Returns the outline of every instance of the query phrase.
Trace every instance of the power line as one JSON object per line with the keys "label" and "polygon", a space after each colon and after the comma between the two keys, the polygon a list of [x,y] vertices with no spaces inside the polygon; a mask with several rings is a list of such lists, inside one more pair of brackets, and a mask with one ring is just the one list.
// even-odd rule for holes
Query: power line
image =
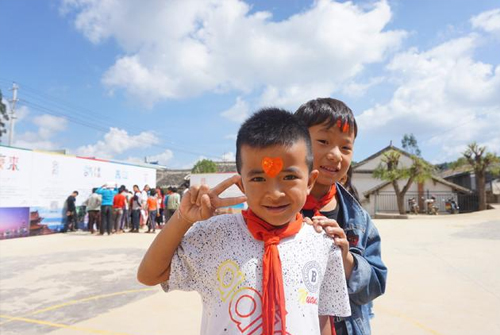
{"label": "power line", "polygon": [[479,117],[487,115],[493,112],[493,110],[492,110],[481,113],[473,114],[472,114],[470,119],[464,122],[441,131],[440,132],[430,136],[423,140],[424,141],[428,141],[434,138],[444,134],[452,131],[469,124],[477,117]]}
{"label": "power line", "polygon": [[[102,112],[97,116],[94,111],[76,106],[61,99],[57,98],[26,85],[22,83],[23,94],[28,96],[31,100],[23,99],[20,102],[29,107],[42,112],[59,117],[62,117],[73,123],[105,133],[109,131],[109,128],[114,127],[118,128],[121,124],[125,129],[130,128],[137,129],[137,125],[133,125],[127,124],[106,118]],[[220,159],[220,156],[198,152],[194,150],[187,149],[176,144],[172,140],[169,147],[158,144],[151,144],[152,147],[177,151],[192,155],[209,157],[211,158]],[[0,82],[10,82],[6,79],[0,78]],[[138,129],[138,131],[146,132],[149,130]]]}
{"label": "power line", "polygon": [[[66,119],[70,122],[86,127],[90,128],[103,133],[107,133],[110,129],[91,122],[85,121],[67,114],[67,113],[57,111],[35,103],[29,101],[22,98],[19,102],[24,105],[28,106],[34,110],[41,111],[48,114],[59,117],[62,117]],[[164,150],[174,150],[180,152],[197,156],[206,156],[212,158],[219,159],[220,157],[213,155],[184,149],[179,147],[171,146],[166,146],[158,144],[153,143],[149,145]]]}

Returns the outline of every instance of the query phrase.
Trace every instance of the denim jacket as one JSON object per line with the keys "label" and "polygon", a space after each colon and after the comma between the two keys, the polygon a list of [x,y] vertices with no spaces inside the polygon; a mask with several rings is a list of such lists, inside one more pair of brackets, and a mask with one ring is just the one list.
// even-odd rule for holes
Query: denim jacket
{"label": "denim jacket", "polygon": [[345,319],[347,330],[349,335],[367,335],[371,334],[370,324],[369,322],[371,309],[370,302],[385,292],[387,273],[387,269],[381,258],[381,240],[377,229],[374,225],[369,215],[353,197],[341,185],[337,183],[337,199],[342,212],[342,218],[343,222],[338,222],[345,232],[351,231],[359,237],[357,244],[349,248],[354,258],[355,262],[354,268],[350,277],[347,282],[351,308],[351,316]]}

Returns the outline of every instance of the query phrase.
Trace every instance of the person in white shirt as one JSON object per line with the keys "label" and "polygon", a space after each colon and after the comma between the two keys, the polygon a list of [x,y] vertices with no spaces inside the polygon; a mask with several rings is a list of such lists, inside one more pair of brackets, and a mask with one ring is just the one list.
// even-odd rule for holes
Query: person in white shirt
{"label": "person in white shirt", "polygon": [[[347,317],[351,314],[340,248],[323,232],[317,234],[313,227],[304,223],[300,212],[318,174],[318,170],[312,170],[312,152],[308,129],[288,112],[277,109],[265,109],[255,114],[242,125],[238,134],[236,158],[239,176],[234,176],[210,190],[206,185],[192,186],[182,200],[179,208],[155,239],[144,257],[138,270],[138,280],[147,285],[161,284],[165,291],[176,290],[196,291],[201,295],[203,303],[202,334],[278,334],[282,335],[333,334],[329,316]],[[211,218],[217,208],[238,204],[246,200],[250,209],[240,214],[219,215]],[[233,184],[237,184],[246,196],[221,199],[218,195]]]}

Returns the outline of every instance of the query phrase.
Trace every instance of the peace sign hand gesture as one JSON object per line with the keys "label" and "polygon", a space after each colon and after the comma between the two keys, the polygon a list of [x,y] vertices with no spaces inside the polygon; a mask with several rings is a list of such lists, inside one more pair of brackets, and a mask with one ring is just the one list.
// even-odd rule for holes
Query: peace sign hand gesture
{"label": "peace sign hand gesture", "polygon": [[246,196],[233,197],[227,198],[220,198],[219,195],[233,185],[237,184],[241,179],[240,175],[235,175],[223,181],[211,189],[206,185],[194,185],[190,187],[188,191],[184,196],[181,202],[179,210],[183,219],[190,222],[191,224],[197,221],[205,220],[213,216],[217,208],[231,206],[243,203],[247,200]]}

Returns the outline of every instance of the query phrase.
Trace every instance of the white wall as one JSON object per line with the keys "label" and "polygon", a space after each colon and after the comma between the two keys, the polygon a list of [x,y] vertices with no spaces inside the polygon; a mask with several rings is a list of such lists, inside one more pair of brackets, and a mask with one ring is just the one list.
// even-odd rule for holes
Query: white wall
{"label": "white wall", "polygon": [[383,183],[385,183],[386,182],[375,178],[370,174],[366,173],[359,173],[353,172],[352,181],[352,183],[357,190],[359,195],[362,196],[363,193]]}

